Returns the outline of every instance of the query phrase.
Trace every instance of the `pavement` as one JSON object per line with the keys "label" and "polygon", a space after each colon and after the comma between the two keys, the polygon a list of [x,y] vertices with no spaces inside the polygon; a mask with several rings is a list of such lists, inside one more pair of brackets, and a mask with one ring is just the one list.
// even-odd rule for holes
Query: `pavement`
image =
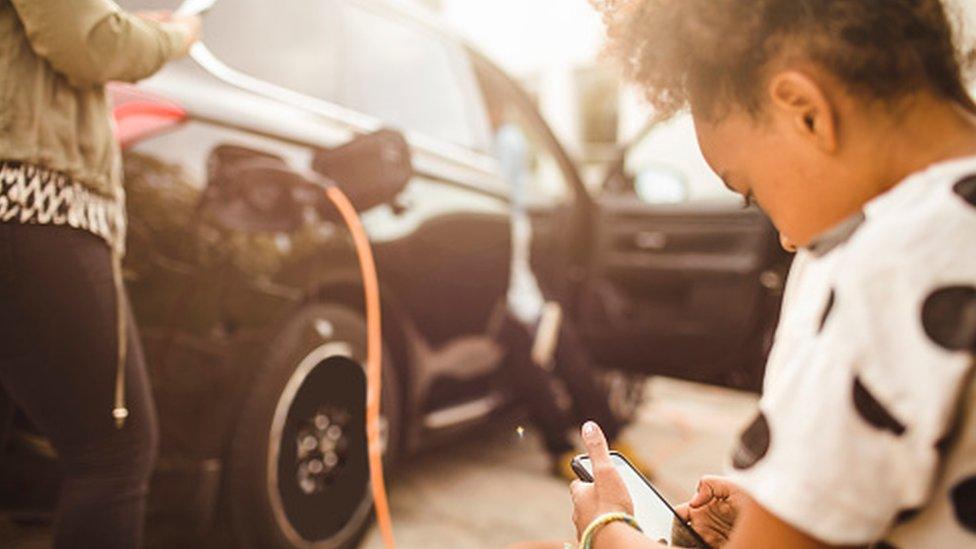
{"label": "pavement", "polygon": [[[568,483],[548,475],[548,462],[532,426],[524,424],[524,437],[518,435],[519,422],[515,418],[499,422],[448,447],[440,447],[410,458],[390,486],[391,509],[398,548],[450,547],[454,549],[503,548],[515,542],[529,540],[569,540],[573,539]],[[756,408],[756,396],[748,394],[667,379],[653,379],[648,382],[648,398],[623,438],[650,464],[655,472],[654,484],[670,502],[678,503],[689,499],[701,474],[720,473],[740,430],[751,420]],[[382,549],[382,542],[376,528],[366,537],[365,549]]]}
{"label": "pavement", "polygon": [[[459,549],[503,548],[515,542],[529,540],[571,540],[573,536],[568,484],[548,474],[549,465],[533,426],[509,417],[477,430],[449,444],[426,450],[409,458],[396,473],[389,487],[397,546],[406,549],[446,548]],[[654,484],[671,503],[688,500],[701,474],[720,473],[737,435],[756,411],[756,396],[668,379],[648,380],[647,399],[623,437],[655,470]],[[49,525],[16,525],[0,518],[0,546],[27,549],[50,547]],[[146,539],[147,548],[200,545],[184,539],[178,532],[167,532],[167,539]],[[379,533],[375,529],[366,536],[364,549],[382,549]]]}

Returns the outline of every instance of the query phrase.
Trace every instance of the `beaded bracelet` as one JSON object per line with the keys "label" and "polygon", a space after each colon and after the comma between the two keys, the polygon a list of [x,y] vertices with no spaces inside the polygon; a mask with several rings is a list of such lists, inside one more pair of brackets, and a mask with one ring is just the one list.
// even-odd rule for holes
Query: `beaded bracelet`
{"label": "beaded bracelet", "polygon": [[621,512],[610,512],[602,515],[594,519],[587,527],[580,538],[579,549],[591,549],[593,540],[596,534],[600,529],[609,524],[615,522],[624,522],[640,532],[643,532],[633,515]]}

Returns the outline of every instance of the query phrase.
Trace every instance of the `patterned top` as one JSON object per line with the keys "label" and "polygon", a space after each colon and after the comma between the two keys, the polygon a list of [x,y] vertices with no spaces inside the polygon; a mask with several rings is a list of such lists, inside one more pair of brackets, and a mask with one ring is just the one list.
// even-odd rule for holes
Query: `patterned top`
{"label": "patterned top", "polygon": [[124,255],[126,223],[124,204],[124,196],[117,199],[105,197],[94,193],[62,173],[21,162],[0,162],[0,222],[47,225],[64,225],[87,231],[105,240],[118,256]]}
{"label": "patterned top", "polygon": [[732,458],[731,477],[769,511],[795,527],[829,544],[887,547],[976,547],[976,415],[973,374],[976,351],[976,157],[938,164],[912,176],[867,204],[863,213],[828,234],[833,241],[800,253],[790,275],[783,315],[769,362],[759,414],[743,433]]}

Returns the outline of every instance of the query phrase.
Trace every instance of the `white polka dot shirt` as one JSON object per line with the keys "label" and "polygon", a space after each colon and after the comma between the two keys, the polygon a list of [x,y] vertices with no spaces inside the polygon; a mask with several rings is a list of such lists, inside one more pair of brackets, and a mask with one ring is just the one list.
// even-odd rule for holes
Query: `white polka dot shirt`
{"label": "white polka dot shirt", "polygon": [[973,375],[976,352],[976,156],[935,165],[912,176],[867,204],[863,211],[822,236],[812,248],[799,252],[788,282],[783,313],[768,366],[759,413],[743,433],[731,459],[730,476],[772,514],[824,542],[881,547],[976,547],[976,413]]}

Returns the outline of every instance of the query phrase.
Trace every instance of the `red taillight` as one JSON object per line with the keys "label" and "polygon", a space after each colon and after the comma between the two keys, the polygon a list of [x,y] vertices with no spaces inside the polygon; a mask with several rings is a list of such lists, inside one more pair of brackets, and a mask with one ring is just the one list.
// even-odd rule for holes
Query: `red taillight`
{"label": "red taillight", "polygon": [[113,83],[109,85],[108,91],[114,104],[113,115],[115,122],[115,137],[123,150],[145,138],[159,133],[179,124],[187,118],[186,111],[174,102],[136,88],[130,85]]}

